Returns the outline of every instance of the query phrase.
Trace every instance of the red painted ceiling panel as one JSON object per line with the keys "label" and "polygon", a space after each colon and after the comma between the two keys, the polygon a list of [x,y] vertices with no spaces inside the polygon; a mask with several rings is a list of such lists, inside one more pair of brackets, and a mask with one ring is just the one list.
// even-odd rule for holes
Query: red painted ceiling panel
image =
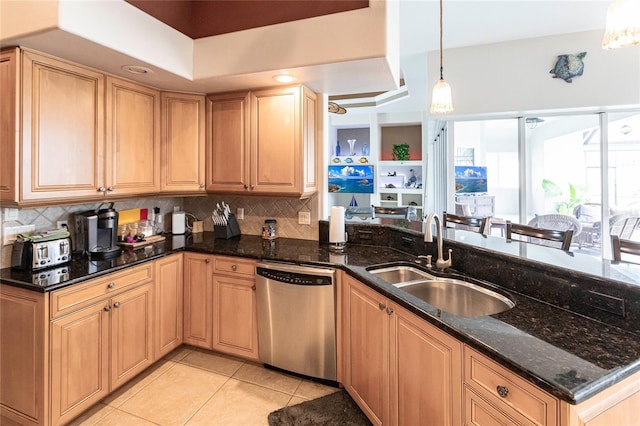
{"label": "red painted ceiling panel", "polygon": [[193,39],[211,36],[264,26],[364,8],[369,6],[369,0],[210,0],[204,1],[182,0],[125,0],[129,3]]}

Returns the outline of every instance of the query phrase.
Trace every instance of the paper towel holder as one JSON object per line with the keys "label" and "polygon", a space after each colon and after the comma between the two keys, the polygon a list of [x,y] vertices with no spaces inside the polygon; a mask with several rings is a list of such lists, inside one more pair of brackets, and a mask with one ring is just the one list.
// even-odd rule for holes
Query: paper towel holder
{"label": "paper towel holder", "polygon": [[[337,252],[341,253],[345,251],[347,242],[343,241],[344,242],[331,242],[329,246],[330,250],[330,251]],[[346,241],[347,234],[345,231],[345,239]]]}

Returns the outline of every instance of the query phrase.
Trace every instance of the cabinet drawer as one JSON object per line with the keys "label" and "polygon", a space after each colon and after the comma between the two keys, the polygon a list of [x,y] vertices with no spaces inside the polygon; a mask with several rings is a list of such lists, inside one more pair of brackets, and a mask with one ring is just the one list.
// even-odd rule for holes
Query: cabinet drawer
{"label": "cabinet drawer", "polygon": [[465,384],[470,387],[493,405],[497,407],[511,417],[513,417],[523,424],[540,425],[556,424],[557,420],[558,400],[540,389],[477,352],[465,346]]}
{"label": "cabinet drawer", "polygon": [[97,299],[117,294],[126,289],[152,280],[153,276],[153,261],[146,264],[134,267],[96,279],[83,283],[75,285],[53,292],[51,296],[51,318],[58,317],[95,302]]}
{"label": "cabinet drawer", "polygon": [[235,275],[253,278],[255,277],[255,261],[246,259],[231,257],[216,257],[214,261],[214,273],[233,274]]}
{"label": "cabinet drawer", "polygon": [[465,425],[470,426],[512,426],[521,424],[506,415],[501,411],[478,395],[478,394],[468,387],[465,386],[464,393],[465,415]]}

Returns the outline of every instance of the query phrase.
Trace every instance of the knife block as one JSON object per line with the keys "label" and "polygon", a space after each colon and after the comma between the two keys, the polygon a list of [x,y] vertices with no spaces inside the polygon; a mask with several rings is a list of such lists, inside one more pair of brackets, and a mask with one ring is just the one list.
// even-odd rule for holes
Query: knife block
{"label": "knife block", "polygon": [[228,221],[227,225],[214,225],[214,234],[215,238],[226,239],[232,238],[241,235],[239,225],[236,218],[234,214],[229,214]]}

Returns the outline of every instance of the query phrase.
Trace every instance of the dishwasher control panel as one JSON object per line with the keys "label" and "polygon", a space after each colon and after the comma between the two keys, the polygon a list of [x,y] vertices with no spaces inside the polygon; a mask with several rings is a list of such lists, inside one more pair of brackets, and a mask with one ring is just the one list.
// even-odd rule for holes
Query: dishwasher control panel
{"label": "dishwasher control panel", "polygon": [[332,285],[332,277],[306,274],[297,272],[293,272],[269,269],[258,267],[256,269],[256,274],[262,276],[268,279],[290,284],[299,285]]}

